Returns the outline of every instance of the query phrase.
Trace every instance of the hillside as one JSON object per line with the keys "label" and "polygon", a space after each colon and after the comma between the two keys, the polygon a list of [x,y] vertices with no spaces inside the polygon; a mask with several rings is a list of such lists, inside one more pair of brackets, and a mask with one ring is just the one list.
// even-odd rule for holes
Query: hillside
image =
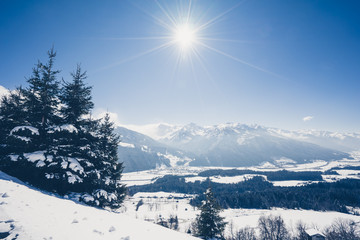
{"label": "hillside", "polygon": [[124,172],[140,171],[143,170],[154,169],[161,166],[169,167],[173,167],[187,165],[195,158],[195,155],[175,148],[159,142],[147,136],[142,134],[122,127],[118,127],[115,131],[120,136],[121,140],[119,144],[118,151],[119,160],[123,161],[124,167]]}
{"label": "hillside", "polygon": [[[132,128],[150,136],[154,139],[122,127],[118,129],[125,144],[119,151],[119,159],[125,162],[126,171],[136,171],[150,169],[160,166],[175,166],[179,165],[233,167],[256,166],[268,162],[279,166],[285,163],[308,163],[317,160],[332,161],[350,157],[346,150],[358,150],[360,146],[360,139],[357,134],[343,136],[335,133],[303,132],[294,132],[254,125],[236,124],[231,123],[208,126],[200,126],[192,123],[184,126],[175,126],[163,124],[156,125],[150,125],[146,128]],[[346,149],[342,147],[349,142],[351,147]]]}
{"label": "hillside", "polygon": [[175,240],[198,239],[188,235],[173,231],[155,224],[139,220],[120,214],[82,205],[73,201],[47,194],[31,188],[23,184],[19,181],[1,172],[0,173],[0,237],[7,240],[14,239],[20,240],[41,239],[63,240],[82,239],[96,239],[137,240],[154,239],[158,240],[162,239],[166,240],[171,239]]}

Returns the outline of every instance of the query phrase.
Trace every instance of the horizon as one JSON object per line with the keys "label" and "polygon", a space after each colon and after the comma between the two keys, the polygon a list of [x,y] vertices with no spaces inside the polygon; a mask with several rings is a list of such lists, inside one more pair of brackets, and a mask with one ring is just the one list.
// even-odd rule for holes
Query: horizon
{"label": "horizon", "polygon": [[315,2],[307,0],[296,2],[272,1],[202,1],[136,1],[111,1],[104,3],[89,1],[86,5],[69,1],[56,2],[38,1],[1,1],[0,6],[0,28],[4,36],[0,39],[0,49],[2,53],[0,75],[0,85],[11,90],[21,85],[26,86],[25,77],[30,77],[32,67],[40,60],[46,59],[46,51],[54,45],[57,55],[55,65],[61,71],[57,80],[70,80],[70,74],[79,62],[88,73],[87,83],[93,87],[94,115],[99,116],[108,111],[117,124],[139,126],[161,123],[184,125],[193,122],[201,126],[217,125],[229,122],[256,125],[293,131],[300,130],[313,130],[339,132],[360,132],[358,104],[360,100],[359,64],[360,60],[360,18],[358,14],[360,3],[353,1],[341,2],[324,0]]}

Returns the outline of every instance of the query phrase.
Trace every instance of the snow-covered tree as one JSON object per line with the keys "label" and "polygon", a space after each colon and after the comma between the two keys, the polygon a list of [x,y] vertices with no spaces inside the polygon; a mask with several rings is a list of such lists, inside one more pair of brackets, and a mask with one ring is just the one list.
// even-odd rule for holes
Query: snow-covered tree
{"label": "snow-covered tree", "polygon": [[94,105],[92,101],[91,92],[92,87],[85,85],[84,81],[86,78],[86,72],[82,72],[80,65],[77,65],[77,68],[75,72],[71,73],[73,80],[72,82],[65,82],[62,90],[62,94],[60,96],[61,101],[64,105],[61,110],[66,122],[72,124],[76,127],[81,123],[81,119],[84,115],[89,114]]}
{"label": "snow-covered tree", "polygon": [[120,183],[121,176],[123,169],[123,165],[118,160],[118,145],[120,141],[119,136],[114,133],[114,124],[110,120],[109,114],[106,114],[99,127],[98,134],[99,139],[96,145],[96,161],[94,161],[94,169],[97,169],[91,174],[94,176],[92,181],[94,186],[98,187],[93,193],[96,203],[103,207],[107,206],[112,208],[116,208],[120,206],[120,204],[125,196],[125,186]]}
{"label": "snow-covered tree", "polygon": [[224,239],[223,233],[225,228],[226,223],[223,217],[220,216],[221,209],[213,195],[211,188],[208,188],[205,193],[205,199],[200,207],[201,213],[197,216],[193,226],[193,235],[197,236],[207,240],[212,239]]}
{"label": "snow-covered tree", "polygon": [[26,89],[20,88],[0,100],[0,170],[1,170],[41,188],[61,194],[74,194],[81,200],[95,206],[115,208],[119,207],[125,195],[125,186],[120,183],[123,168],[122,163],[119,163],[117,153],[119,138],[114,132],[114,127],[108,115],[101,121],[92,119],[90,114],[94,105],[91,99],[91,88],[84,83],[86,76],[78,64],[75,72],[71,74],[72,82],[65,82],[61,90],[57,78],[58,70],[54,70],[55,51],[51,49],[48,53],[48,60],[46,64],[39,62],[33,69],[32,75],[27,81],[29,85]]}
{"label": "snow-covered tree", "polygon": [[48,126],[52,124],[56,123],[57,114],[56,113],[59,103],[58,95],[59,91],[59,82],[57,79],[57,74],[61,71],[57,70],[54,70],[54,64],[56,53],[53,48],[48,51],[48,60],[46,64],[39,62],[33,69],[33,75],[27,80],[29,87],[27,93],[27,103],[29,111],[29,118],[33,124],[36,124],[39,129],[44,129]]}
{"label": "snow-covered tree", "polygon": [[26,120],[27,113],[25,105],[24,91],[22,88],[18,88],[7,95],[3,96],[0,102],[0,154],[10,153],[14,151],[18,151],[20,147],[20,149],[27,148],[29,144],[24,144],[32,136],[31,132],[22,131],[19,128],[18,131],[12,131],[16,126],[23,125],[25,118]]}

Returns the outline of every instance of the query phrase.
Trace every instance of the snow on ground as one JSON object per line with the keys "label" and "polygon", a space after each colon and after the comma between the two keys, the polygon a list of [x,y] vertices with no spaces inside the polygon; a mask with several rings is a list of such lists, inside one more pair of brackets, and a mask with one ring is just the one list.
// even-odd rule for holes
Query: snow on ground
{"label": "snow on ground", "polygon": [[135,148],[134,144],[127,143],[123,142],[120,142],[118,145],[122,147],[133,148]]}
{"label": "snow on ground", "polygon": [[308,184],[310,183],[314,183],[319,181],[301,181],[291,180],[289,181],[272,181],[273,185],[276,186],[286,187],[303,186]]}
{"label": "snow on ground", "polygon": [[128,185],[126,186],[142,185],[149,184],[153,182],[157,179],[162,177],[166,175],[177,175],[181,176],[186,175],[196,174],[204,170],[203,168],[197,167],[186,167],[178,166],[180,167],[172,168],[168,168],[166,167],[149,170],[134,172],[123,173],[123,175],[121,181],[122,183]]}
{"label": "snow on ground", "polygon": [[[256,176],[263,176],[266,180],[266,176],[262,175],[252,174],[245,174],[243,175],[233,176],[229,177],[219,176],[214,176],[210,177],[210,180],[213,182],[219,183],[228,184],[238,183],[243,181],[248,180]],[[185,178],[185,182],[193,182],[198,181],[202,182],[207,180],[207,177],[204,177],[197,176],[193,177],[187,177]]]}
{"label": "snow on ground", "polygon": [[[129,197],[125,200],[124,205],[121,209],[121,212],[126,215],[132,217],[142,220],[153,222],[157,222],[161,218],[167,220],[171,216],[177,216],[179,220],[179,232],[185,232],[189,229],[191,222],[195,219],[196,215],[201,212],[189,204],[189,202],[195,195],[187,194],[172,193],[162,192],[148,193],[138,192],[133,197]],[[142,201],[141,205],[138,203]]]}
{"label": "snow on ground", "polygon": [[[240,167],[236,168],[230,167],[192,167],[188,166],[166,167],[143,171],[124,173],[123,175],[122,182],[128,186],[151,184],[157,179],[167,175],[176,175],[180,176],[189,175],[193,175],[185,178],[185,181],[189,182],[202,181],[206,181],[205,177],[197,176],[199,172],[212,169],[222,169],[226,170],[235,169],[243,170],[247,169],[257,171],[277,171],[285,169],[289,171],[326,171],[335,167],[360,166],[360,152],[353,152],[351,156],[355,159],[345,159],[337,161],[326,162],[321,160],[313,162],[301,164],[293,164],[286,167],[278,167],[272,164],[266,164],[256,167]],[[322,175],[325,181],[331,182],[346,178],[360,179],[360,170],[348,170],[335,170],[340,175]],[[231,177],[214,176],[210,178],[213,182],[224,183],[237,183],[243,181],[247,178],[248,179],[256,175],[250,174]],[[276,181],[272,183],[276,186],[296,186],[299,184],[303,184],[310,183],[307,181]]]}
{"label": "snow on ground", "polygon": [[[232,223],[235,229],[242,228],[248,226],[254,228],[257,226],[259,217],[271,215],[276,216],[281,216],[286,224],[288,229],[296,229],[296,224],[300,221],[306,224],[307,227],[320,229],[319,230],[323,230],[330,225],[337,219],[349,219],[353,220],[358,223],[360,222],[360,216],[353,215],[336,212],[328,211],[330,212],[322,212],[310,210],[300,210],[280,209],[276,208],[271,210],[249,209],[229,209],[225,210],[222,214],[226,219],[227,221]],[[230,230],[228,225],[226,231],[229,232]]]}
{"label": "snow on ground", "polygon": [[[160,218],[167,220],[171,216],[177,216],[179,220],[179,232],[186,232],[200,211],[189,204],[190,199],[195,196],[188,194],[170,193],[162,192],[148,193],[140,192],[126,199],[124,205],[121,209],[123,214],[142,220],[154,222],[159,221]],[[310,210],[293,210],[287,209],[275,208],[270,210],[254,209],[226,209],[221,214],[225,219],[225,221],[232,224],[235,230],[248,226],[253,228],[257,227],[259,217],[265,215],[265,216],[272,215],[276,216],[280,215],[284,220],[289,229],[296,229],[296,225],[300,220],[309,227],[322,230],[331,224],[338,218],[350,219],[360,223],[360,216],[353,215],[336,212],[322,212]],[[230,233],[230,224],[228,224],[225,232]]]}
{"label": "snow on ground", "polygon": [[194,237],[165,228],[158,225],[133,218],[120,213],[115,213],[82,205],[72,201],[45,194],[30,188],[22,184],[17,180],[1,172],[0,173],[0,232],[2,233],[10,231],[10,235],[4,238],[8,240],[16,238],[18,240],[42,239],[46,240],[99,239],[134,240],[157,239],[170,239],[174,240],[195,239]]}
{"label": "snow on ground", "polygon": [[149,184],[153,182],[158,178],[163,176],[163,175],[154,171],[137,171],[139,172],[134,172],[124,173],[121,180],[122,183],[127,185],[128,186],[142,185]]}

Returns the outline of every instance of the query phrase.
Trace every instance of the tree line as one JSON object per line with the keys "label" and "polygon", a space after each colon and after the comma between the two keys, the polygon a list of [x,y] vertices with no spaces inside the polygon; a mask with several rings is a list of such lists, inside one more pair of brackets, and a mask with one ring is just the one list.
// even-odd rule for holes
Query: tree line
{"label": "tree line", "polygon": [[[304,186],[290,187],[281,187],[275,186],[260,176],[256,176],[252,178],[235,184],[224,184],[211,182],[211,186],[218,202],[222,208],[248,208],[269,209],[272,207],[278,207],[294,209],[331,210],[347,213],[348,211],[347,206],[360,207],[360,180],[352,179],[345,179],[335,182],[322,182],[309,184]],[[206,181],[186,182],[184,176],[178,176],[168,175],[158,179],[154,183],[146,185],[129,187],[129,194],[134,194],[137,192],[155,192],[159,191],[185,193],[186,194],[199,194],[189,203],[196,206],[206,199],[201,194],[208,188],[210,179]]]}
{"label": "tree line", "polygon": [[334,171],[330,172],[312,171],[301,171],[297,172],[284,170],[274,171],[263,171],[245,170],[231,169],[227,170],[221,169],[212,169],[203,171],[198,174],[198,176],[206,177],[217,176],[230,177],[248,174],[261,175],[266,176],[269,181],[286,181],[290,180],[307,181],[323,181],[322,174],[328,174],[339,175]]}

